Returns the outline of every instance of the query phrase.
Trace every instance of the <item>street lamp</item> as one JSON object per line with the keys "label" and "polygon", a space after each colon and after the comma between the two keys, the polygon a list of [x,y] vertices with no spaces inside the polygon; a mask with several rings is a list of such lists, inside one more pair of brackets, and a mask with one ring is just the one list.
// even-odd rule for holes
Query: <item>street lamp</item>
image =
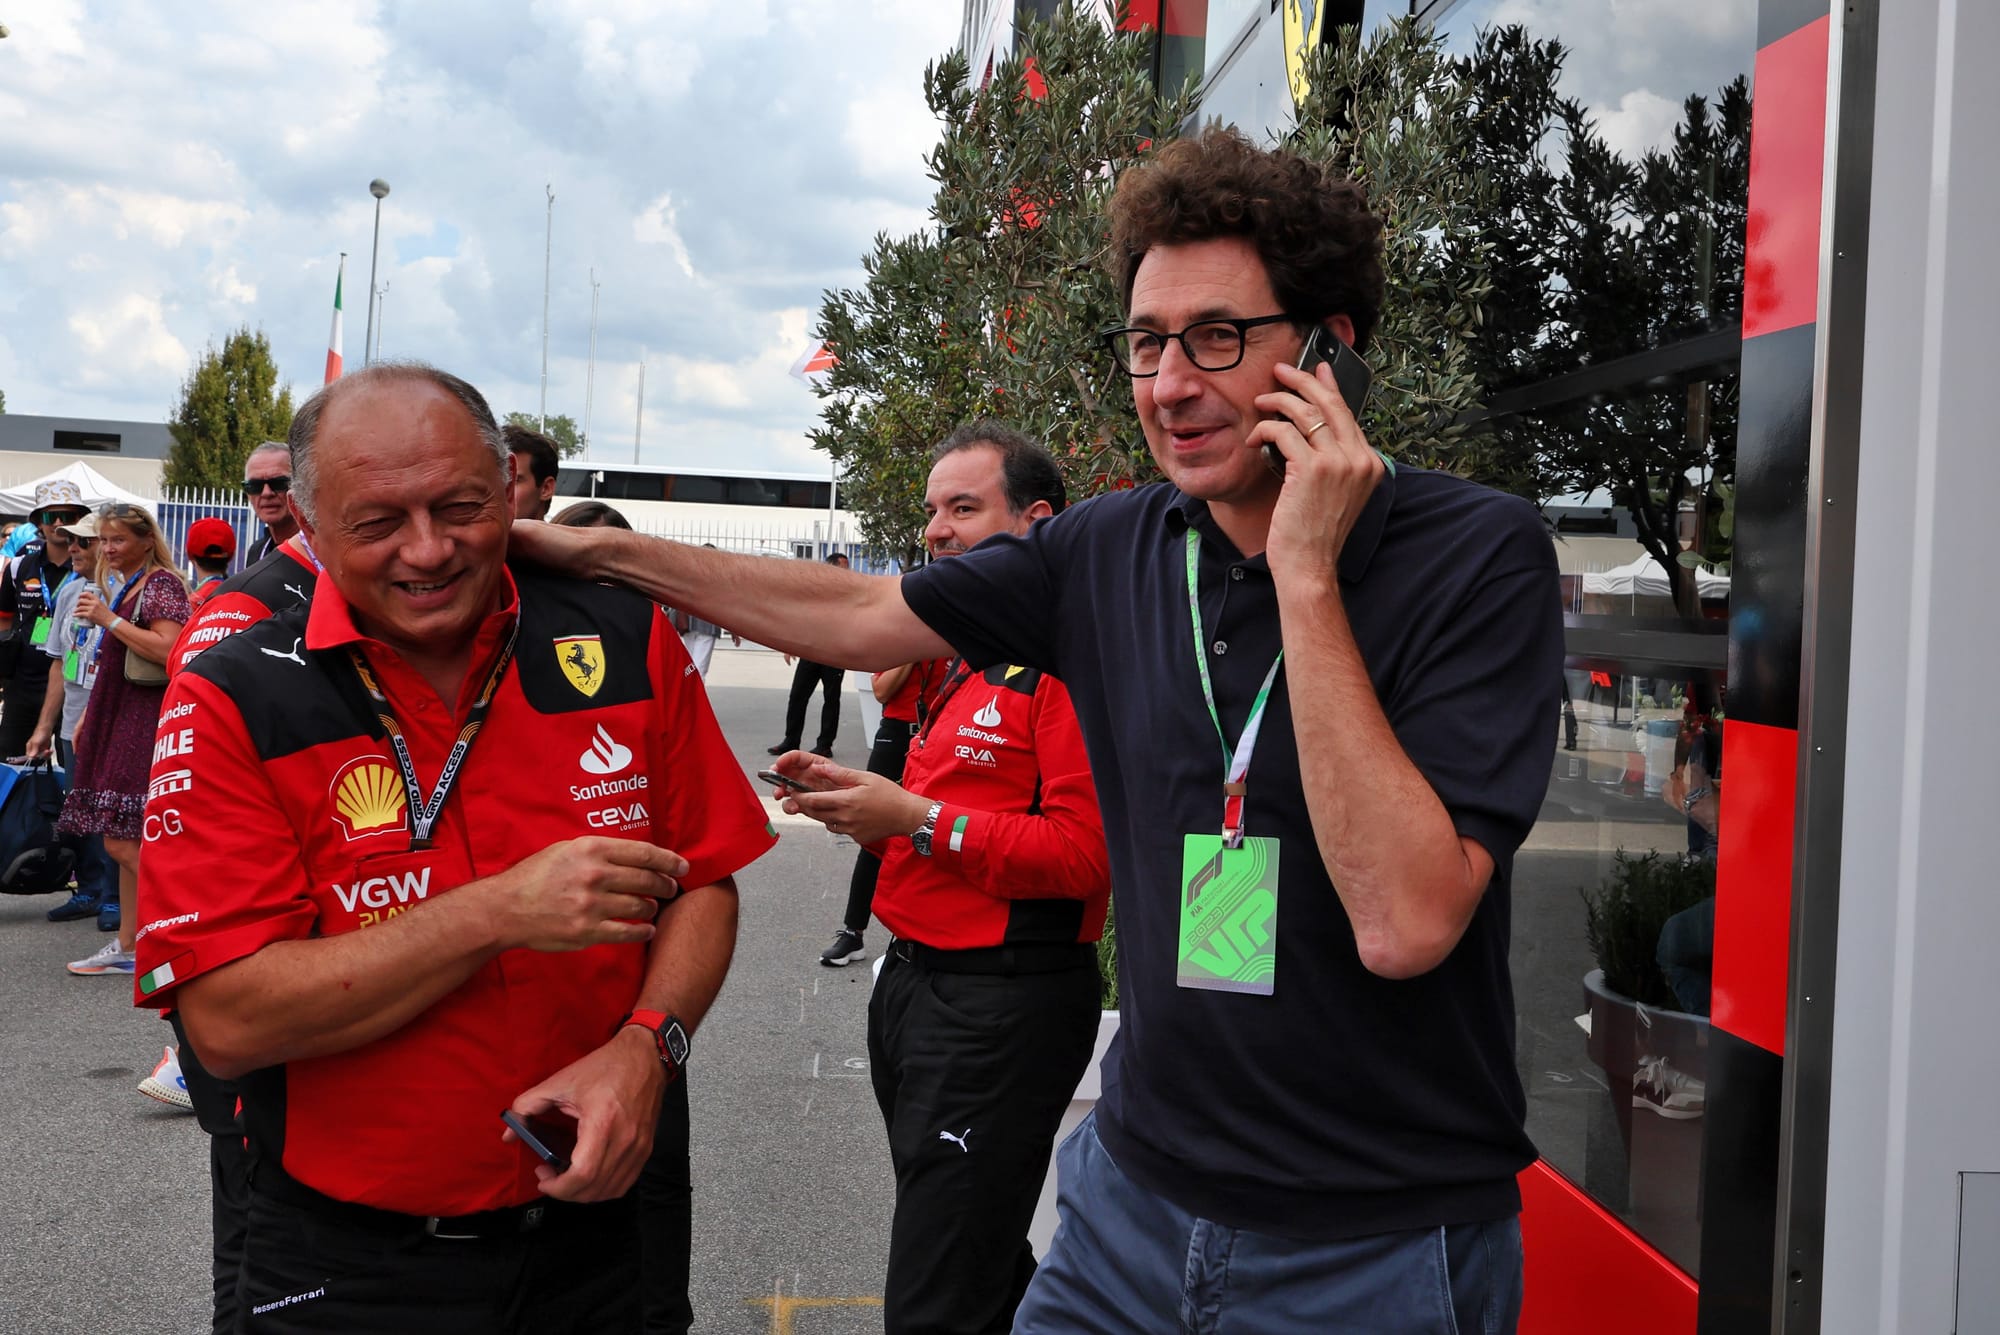
{"label": "street lamp", "polygon": [[364,338],[364,367],[372,361],[376,297],[376,277],[379,248],[381,202],[390,192],[390,185],[384,180],[376,177],[369,185],[370,194],[376,199],[374,230],[374,244],[371,253],[371,267],[369,285],[370,292],[368,317]]}

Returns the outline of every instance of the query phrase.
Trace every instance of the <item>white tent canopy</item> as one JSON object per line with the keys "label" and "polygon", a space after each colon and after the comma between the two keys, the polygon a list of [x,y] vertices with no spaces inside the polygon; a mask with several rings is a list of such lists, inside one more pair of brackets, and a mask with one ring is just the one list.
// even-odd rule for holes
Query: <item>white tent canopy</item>
{"label": "white tent canopy", "polygon": [[31,514],[35,507],[35,495],[38,485],[65,480],[78,489],[85,503],[93,508],[113,501],[136,504],[151,504],[146,498],[117,486],[84,462],[73,462],[40,478],[0,491],[0,513],[22,515]]}
{"label": "white tent canopy", "polygon": [[[1606,571],[1586,574],[1583,578],[1583,592],[1587,595],[1645,596],[1671,596],[1671,590],[1665,570],[1650,556],[1642,556],[1629,564]],[[1698,595],[1702,600],[1726,598],[1729,594],[1730,579],[1697,566],[1695,572]]]}

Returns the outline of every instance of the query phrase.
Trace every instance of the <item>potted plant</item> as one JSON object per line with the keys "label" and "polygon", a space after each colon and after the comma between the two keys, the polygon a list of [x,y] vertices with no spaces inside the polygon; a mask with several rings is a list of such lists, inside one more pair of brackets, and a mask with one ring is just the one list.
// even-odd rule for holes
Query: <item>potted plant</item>
{"label": "potted plant", "polygon": [[[1662,935],[1676,919],[1673,936],[1712,941],[1712,927],[1704,934],[1700,919],[1711,912],[1716,883],[1713,860],[1654,851],[1635,855],[1622,850],[1615,852],[1612,869],[1599,886],[1583,891],[1586,938],[1597,966],[1583,980],[1589,1022],[1588,1053],[1608,1077],[1622,1135],[1629,1147],[1632,1108],[1645,1107],[1669,1120],[1690,1120],[1704,1113],[1708,1029],[1705,977],[1684,978],[1681,987],[1694,1001],[1684,1002],[1660,964]],[[1704,952],[1685,960],[1690,973],[1705,975],[1708,963]]]}

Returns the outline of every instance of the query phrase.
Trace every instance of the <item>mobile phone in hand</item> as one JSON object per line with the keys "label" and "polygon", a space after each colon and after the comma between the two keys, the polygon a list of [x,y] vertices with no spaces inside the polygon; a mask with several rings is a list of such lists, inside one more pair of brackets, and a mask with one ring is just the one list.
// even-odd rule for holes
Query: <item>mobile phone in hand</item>
{"label": "mobile phone in hand", "polygon": [[567,1172],[571,1165],[569,1155],[574,1149],[577,1134],[574,1120],[566,1118],[556,1119],[539,1117],[523,1118],[510,1109],[502,1112],[501,1119],[521,1142],[558,1172]]}
{"label": "mobile phone in hand", "polygon": [[805,793],[814,793],[827,790],[806,784],[795,778],[784,775],[772,769],[761,769],[756,773],[759,779],[792,792]]}
{"label": "mobile phone in hand", "polygon": [[[1318,366],[1323,363],[1332,365],[1335,382],[1348,409],[1358,421],[1372,382],[1372,372],[1364,360],[1343,340],[1322,325],[1315,326],[1307,338],[1296,365],[1298,369],[1314,374]],[[1263,445],[1266,462],[1279,477],[1285,476],[1285,460],[1281,450],[1268,442]]]}

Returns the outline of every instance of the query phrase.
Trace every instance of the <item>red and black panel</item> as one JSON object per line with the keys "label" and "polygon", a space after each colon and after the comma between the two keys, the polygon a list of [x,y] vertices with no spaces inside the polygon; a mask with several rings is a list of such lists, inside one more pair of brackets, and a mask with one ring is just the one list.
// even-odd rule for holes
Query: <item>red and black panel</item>
{"label": "red and black panel", "polygon": [[1770,1330],[1778,1200],[1777,1175],[1788,979],[1809,473],[1830,20],[1825,0],[1761,0],[1752,133],[1731,601],[1729,690],[1726,709],[1708,1089],[1698,1330],[1706,1335]]}

